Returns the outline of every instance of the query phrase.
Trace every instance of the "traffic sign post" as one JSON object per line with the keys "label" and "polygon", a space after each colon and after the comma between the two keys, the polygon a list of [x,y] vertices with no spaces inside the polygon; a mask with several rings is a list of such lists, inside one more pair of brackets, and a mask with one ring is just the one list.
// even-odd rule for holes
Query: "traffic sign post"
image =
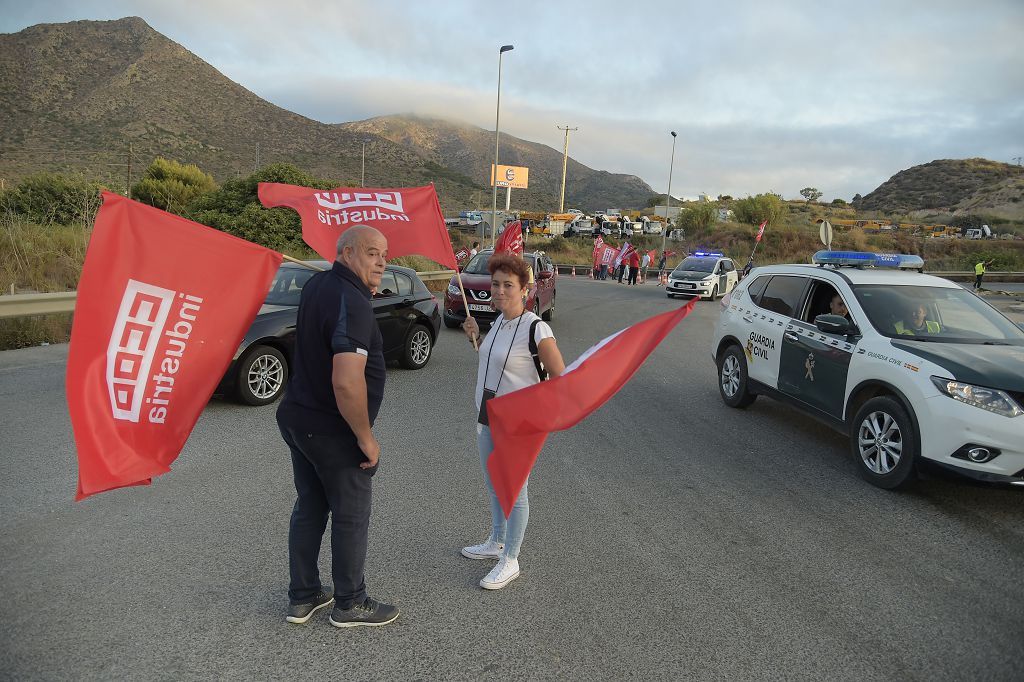
{"label": "traffic sign post", "polygon": [[833,235],[833,229],[831,224],[826,220],[821,222],[819,234],[821,241],[825,245],[827,250],[831,250],[831,246]]}

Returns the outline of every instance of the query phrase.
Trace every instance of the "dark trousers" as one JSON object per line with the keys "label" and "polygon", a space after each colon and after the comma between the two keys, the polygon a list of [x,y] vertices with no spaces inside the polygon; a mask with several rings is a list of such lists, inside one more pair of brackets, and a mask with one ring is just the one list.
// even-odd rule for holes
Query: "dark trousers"
{"label": "dark trousers", "polygon": [[624,274],[625,266],[620,264],[617,268],[617,282],[621,284]]}
{"label": "dark trousers", "polygon": [[637,285],[637,278],[639,269],[635,267],[630,267],[630,270],[628,280],[628,285]]}
{"label": "dark trousers", "polygon": [[332,517],[331,541],[334,594],[338,606],[347,609],[366,598],[364,571],[372,496],[372,477],[377,468],[361,470],[358,463],[366,460],[353,436],[311,434],[279,422],[281,433],[290,449],[297,497],[291,516],[288,542],[290,575],[289,598],[292,603],[309,602],[322,588],[318,567],[318,558],[329,513]]}
{"label": "dark trousers", "polygon": [[980,274],[976,275],[976,280],[974,286],[975,289],[980,289],[982,284],[983,274]]}
{"label": "dark trousers", "polygon": [[600,267],[600,280],[606,280],[608,272],[608,265],[603,263]]}

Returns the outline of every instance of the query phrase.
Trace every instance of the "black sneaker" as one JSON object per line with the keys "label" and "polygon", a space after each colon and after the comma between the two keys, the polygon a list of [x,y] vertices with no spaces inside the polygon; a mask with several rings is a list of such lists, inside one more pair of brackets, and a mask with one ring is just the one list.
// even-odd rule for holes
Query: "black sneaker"
{"label": "black sneaker", "polygon": [[312,601],[299,604],[290,604],[286,620],[291,623],[302,624],[306,623],[312,616],[317,611],[334,603],[334,598],[333,594],[329,594],[325,591],[321,590],[319,594],[314,597]]}
{"label": "black sneaker", "polygon": [[396,606],[380,603],[368,596],[362,603],[355,603],[349,610],[344,610],[336,605],[329,618],[330,623],[336,627],[377,626],[385,625],[395,620],[399,615],[399,610]]}

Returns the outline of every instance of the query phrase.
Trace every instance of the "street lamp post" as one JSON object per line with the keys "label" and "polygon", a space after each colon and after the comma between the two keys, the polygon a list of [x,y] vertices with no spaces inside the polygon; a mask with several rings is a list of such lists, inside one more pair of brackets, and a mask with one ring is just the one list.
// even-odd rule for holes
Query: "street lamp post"
{"label": "street lamp post", "polygon": [[560,126],[556,126],[559,130],[563,130],[565,133],[565,140],[563,150],[563,168],[561,188],[560,194],[559,213],[564,213],[564,201],[566,177],[567,165],[567,152],[569,132],[578,130],[578,127],[569,128],[567,125],[564,129]]}
{"label": "street lamp post", "polygon": [[670,164],[670,171],[668,184],[668,188],[666,194],[666,201],[665,224],[663,231],[663,239],[662,248],[663,254],[666,250],[667,244],[667,233],[668,229],[669,213],[671,186],[674,163],[674,151],[677,134],[675,131],[671,131],[672,141],[672,148]]}
{"label": "street lamp post", "polygon": [[503,53],[514,49],[514,45],[505,45],[500,47],[499,52],[498,71],[497,94],[496,113],[495,136],[495,152],[492,173],[493,194],[492,195],[492,219],[491,223],[492,243],[492,248],[495,244],[496,234],[497,178],[499,139],[500,111],[501,75],[501,66]]}

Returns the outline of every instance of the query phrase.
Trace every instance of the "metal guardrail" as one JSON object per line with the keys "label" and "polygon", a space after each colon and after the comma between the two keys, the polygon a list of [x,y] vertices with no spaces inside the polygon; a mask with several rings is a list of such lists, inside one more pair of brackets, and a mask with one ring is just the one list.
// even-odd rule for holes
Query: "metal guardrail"
{"label": "metal guardrail", "polygon": [[[69,313],[74,311],[77,292],[60,292],[56,293],[0,295],[0,318],[31,316],[50,314]],[[986,283],[993,283],[1001,281],[1024,281],[1024,272],[1002,272],[986,274]],[[454,274],[454,270],[442,270],[416,273],[425,282],[449,280]],[[974,273],[965,272],[938,272],[926,273],[952,280],[973,280]],[[556,264],[560,274],[571,274],[571,270],[575,267],[577,276],[581,274],[585,276],[589,269],[586,265]],[[995,291],[995,287],[986,287]]]}
{"label": "metal guardrail", "polygon": [[[23,317],[51,314],[70,313],[74,311],[77,294],[76,290],[69,292],[0,295],[0,318]],[[447,281],[456,272],[452,270],[442,270],[417,273],[422,281]]]}

